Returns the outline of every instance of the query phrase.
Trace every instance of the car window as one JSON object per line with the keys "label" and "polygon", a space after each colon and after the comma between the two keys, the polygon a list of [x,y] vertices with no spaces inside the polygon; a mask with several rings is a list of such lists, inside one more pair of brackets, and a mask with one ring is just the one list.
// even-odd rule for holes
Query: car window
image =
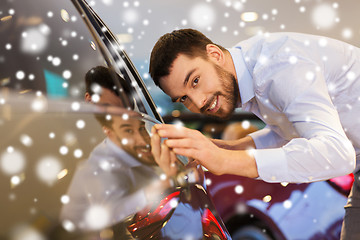
{"label": "car window", "polygon": [[[11,239],[88,239],[109,232],[121,240],[125,236],[132,240],[140,227],[132,228],[133,236],[129,236],[128,221],[142,220],[140,211],[156,210],[161,199],[170,194],[178,203],[180,192],[173,187],[192,181],[202,184],[197,170],[185,169],[186,158],[180,158],[178,169],[182,174],[167,185],[162,186],[165,175],[155,162],[151,152],[150,133],[152,125],[163,122],[151,98],[131,61],[98,16],[82,1],[51,2],[43,0],[35,0],[31,2],[10,1],[1,5],[0,45],[6,49],[0,53],[0,131],[3,136],[0,141],[0,205],[5,206],[0,222],[0,238]],[[175,209],[173,200],[167,212],[159,219],[157,213],[148,221],[156,226],[169,220]],[[178,204],[180,213],[175,216],[185,216],[188,203]],[[201,224],[201,213],[190,211],[197,216],[197,224]],[[152,202],[146,197],[149,193],[156,198]],[[196,228],[197,234],[203,235],[202,227]],[[170,221],[176,226],[180,219]]]}

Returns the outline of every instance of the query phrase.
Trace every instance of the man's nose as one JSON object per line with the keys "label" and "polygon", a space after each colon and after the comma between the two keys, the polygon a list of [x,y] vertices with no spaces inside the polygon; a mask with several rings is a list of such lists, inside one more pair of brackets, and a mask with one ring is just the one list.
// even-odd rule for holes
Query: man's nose
{"label": "man's nose", "polygon": [[140,146],[145,145],[150,143],[148,142],[144,139],[144,136],[139,132],[141,131],[137,132],[135,133],[137,134],[134,134],[135,145],[138,146]]}
{"label": "man's nose", "polygon": [[203,94],[194,94],[194,96],[192,98],[193,106],[194,104],[196,108],[199,112],[201,108],[205,106],[207,99],[205,95]]}

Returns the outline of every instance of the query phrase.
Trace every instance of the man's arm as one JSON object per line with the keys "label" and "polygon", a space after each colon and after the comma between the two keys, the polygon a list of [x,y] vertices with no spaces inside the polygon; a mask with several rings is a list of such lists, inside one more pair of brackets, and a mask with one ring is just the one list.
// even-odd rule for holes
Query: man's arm
{"label": "man's arm", "polygon": [[236,140],[229,140],[211,139],[211,140],[214,144],[221,148],[231,150],[247,150],[256,148],[255,143],[251,136],[246,136],[246,137]]}
{"label": "man's arm", "polygon": [[157,136],[160,137],[168,138],[165,143],[168,148],[176,154],[182,155],[197,160],[212,173],[220,175],[223,174],[234,174],[247,177],[254,178],[258,177],[257,166],[251,150],[231,150],[219,147],[208,138],[201,133],[199,131],[167,124],[158,124],[154,126],[152,139]]}

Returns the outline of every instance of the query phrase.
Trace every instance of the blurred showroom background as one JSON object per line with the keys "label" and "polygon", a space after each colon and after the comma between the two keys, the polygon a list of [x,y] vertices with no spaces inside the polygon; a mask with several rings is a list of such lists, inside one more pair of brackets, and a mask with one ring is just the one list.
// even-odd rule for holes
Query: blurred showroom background
{"label": "blurred showroom background", "polygon": [[230,47],[242,40],[246,39],[257,34],[263,34],[267,32],[299,32],[330,37],[351,43],[356,46],[360,46],[360,3],[356,0],[343,0],[339,1],[329,0],[197,0],[171,0],[167,1],[157,0],[88,0],[89,3],[108,26],[118,37],[120,41],[124,43],[125,49],[136,66],[160,110],[162,115],[168,114],[174,107],[170,102],[164,99],[168,98],[156,87],[152,83],[148,74],[148,62],[152,47],[160,36],[175,29],[188,28],[194,28],[201,31],[215,42],[226,47]]}

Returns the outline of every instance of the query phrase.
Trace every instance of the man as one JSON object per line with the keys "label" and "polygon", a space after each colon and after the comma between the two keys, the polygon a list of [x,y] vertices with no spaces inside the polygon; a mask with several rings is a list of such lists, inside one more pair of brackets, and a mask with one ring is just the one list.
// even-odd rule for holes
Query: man
{"label": "man", "polygon": [[[241,42],[233,48],[227,49],[214,43],[201,33],[191,29],[182,29],[163,35],[154,46],[151,55],[149,72],[155,83],[175,102],[181,102],[191,111],[221,118],[228,118],[237,106],[252,112],[267,124],[265,128],[236,141],[211,140],[194,130],[168,125],[155,125],[153,131],[152,146],[155,158],[165,162],[169,157],[169,151],[195,159],[215,174],[233,174],[253,178],[258,178],[268,182],[306,182],[319,181],[350,173],[354,170],[355,158],[359,159],[360,147],[360,129],[359,125],[360,107],[360,49],[345,43],[330,38],[294,33],[277,33],[254,37]],[[355,171],[355,182],[346,209],[345,221],[342,234],[342,239],[360,239],[360,212],[359,165]],[[159,137],[166,137],[165,146],[160,146]]]}
{"label": "man", "polygon": [[169,182],[161,181],[159,177],[160,172],[151,153],[150,137],[145,128],[145,123],[138,112],[125,110],[124,105],[113,86],[116,80],[110,70],[106,67],[98,66],[88,71],[85,77],[86,87],[85,100],[106,108],[105,113],[97,113],[96,117],[104,131],[106,138],[94,148],[87,160],[79,164],[68,190],[69,202],[63,206],[61,213],[61,220],[72,222],[79,231],[99,230],[116,224],[117,233],[121,239],[133,239],[129,234],[122,223],[128,217],[143,209],[159,198],[160,193],[170,186]]}

